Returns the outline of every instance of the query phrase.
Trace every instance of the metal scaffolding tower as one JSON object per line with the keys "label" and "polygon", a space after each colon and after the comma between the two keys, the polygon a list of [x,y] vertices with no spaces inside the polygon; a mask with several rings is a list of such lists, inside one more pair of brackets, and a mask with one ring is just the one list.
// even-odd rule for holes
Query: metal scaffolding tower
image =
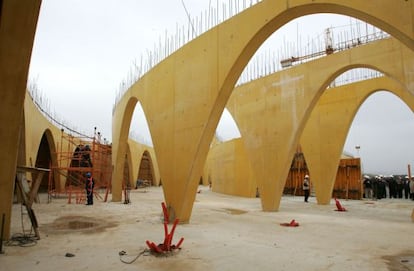
{"label": "metal scaffolding tower", "polygon": [[80,136],[75,136],[65,133],[62,128],[61,139],[58,145],[55,155],[57,161],[50,166],[51,172],[49,175],[49,183],[48,187],[49,201],[55,196],[59,195],[68,195],[68,203],[72,203],[73,196],[76,203],[83,203],[85,199],[85,176],[88,171],[95,180],[95,186],[94,193],[96,197],[102,199],[99,192],[105,191],[105,196],[104,200],[106,201],[111,185],[112,168],[111,163],[111,145],[106,142],[106,140],[102,141],[100,133],[95,128],[94,137]]}

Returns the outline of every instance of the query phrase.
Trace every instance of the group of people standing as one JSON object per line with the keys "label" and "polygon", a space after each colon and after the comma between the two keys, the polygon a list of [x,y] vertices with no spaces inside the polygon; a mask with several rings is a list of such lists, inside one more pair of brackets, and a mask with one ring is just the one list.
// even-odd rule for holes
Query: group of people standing
{"label": "group of people standing", "polygon": [[[363,181],[363,189],[364,187],[363,196],[365,198],[371,199],[392,198],[409,199],[414,200],[414,177],[410,178],[407,176],[386,176],[378,175],[380,176],[371,177],[365,174]],[[305,175],[302,185],[302,189],[304,193],[304,202],[308,202],[308,200],[310,193],[310,186],[309,175]]]}
{"label": "group of people standing", "polygon": [[386,176],[378,175],[380,176],[371,177],[365,174],[363,182],[364,192],[364,198],[372,199],[391,198],[409,199],[414,200],[414,178],[410,178],[407,176],[392,176],[394,175]]}

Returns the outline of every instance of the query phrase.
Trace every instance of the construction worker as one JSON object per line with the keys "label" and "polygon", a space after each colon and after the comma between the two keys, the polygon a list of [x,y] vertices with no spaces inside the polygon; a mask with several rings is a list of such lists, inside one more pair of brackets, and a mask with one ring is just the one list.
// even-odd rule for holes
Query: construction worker
{"label": "construction worker", "polygon": [[89,145],[85,145],[80,151],[81,151],[81,157],[80,166],[83,167],[93,167],[93,166],[90,154],[91,154],[91,149]]}
{"label": "construction worker", "polygon": [[93,198],[94,180],[90,172],[87,172],[86,175],[85,188],[87,197],[87,201],[86,205],[93,205]]}
{"label": "construction worker", "polygon": [[303,182],[304,199],[304,202],[308,202],[308,200],[310,193],[310,186],[309,175],[306,174]]}

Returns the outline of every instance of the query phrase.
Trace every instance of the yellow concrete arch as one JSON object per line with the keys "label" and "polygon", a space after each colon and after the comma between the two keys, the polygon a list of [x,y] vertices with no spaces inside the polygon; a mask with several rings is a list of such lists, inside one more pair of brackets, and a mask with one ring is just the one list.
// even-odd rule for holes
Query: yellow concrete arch
{"label": "yellow concrete arch", "polygon": [[[245,143],[258,184],[263,210],[268,211],[278,210],[286,179],[293,156],[301,134],[309,116],[329,83],[344,71],[358,67],[372,67],[390,76],[393,80],[397,81],[408,90],[411,85],[411,74],[413,69],[414,53],[395,39],[390,38],[338,53],[293,67],[238,87],[233,93],[228,103],[227,107],[236,120]],[[311,158],[306,154],[307,161]],[[323,145],[324,141],[317,141]],[[326,203],[326,199],[320,202]],[[335,165],[337,168],[338,160]],[[412,95],[409,91],[408,95]]]}
{"label": "yellow concrete arch", "polygon": [[307,158],[306,160],[315,189],[318,204],[328,204],[330,201],[340,159],[347,136],[353,120],[359,108],[368,97],[379,90],[387,90],[399,97],[404,102],[414,111],[414,96],[410,94],[404,86],[394,80],[387,77],[375,78],[327,90],[318,102],[311,114],[307,122],[301,137],[300,143],[303,151]]}
{"label": "yellow concrete arch", "polygon": [[151,185],[153,185],[157,186],[157,185],[159,182],[154,175],[155,175],[152,156],[148,150],[146,150],[142,153],[139,165],[137,177],[136,179],[139,179],[141,169],[144,163],[144,157],[148,157],[150,169],[149,168],[150,175],[154,178],[152,179],[151,180]]}
{"label": "yellow concrete arch", "polygon": [[8,236],[10,228],[11,206],[13,195],[14,182],[17,162],[20,127],[23,116],[23,108],[29,65],[37,22],[40,9],[41,0],[18,1],[8,0],[1,1],[0,18],[0,88],[1,92],[0,107],[0,123],[5,124],[0,129],[0,139],[2,143],[0,147],[0,153],[7,154],[8,158],[3,160],[0,166],[0,213],[5,215],[5,226],[4,230],[5,236]]}
{"label": "yellow concrete arch", "polygon": [[[140,95],[126,97],[126,94],[121,102],[124,106],[125,110],[124,110],[122,115],[120,115],[118,120],[112,123],[112,134],[113,138],[112,151],[113,171],[112,178],[112,201],[120,201],[122,197],[121,193],[122,185],[122,173],[124,169],[124,164],[123,160],[127,151],[128,145],[129,130],[135,108],[139,100],[142,100]],[[117,110],[115,110],[113,114],[113,121],[116,114],[117,116]],[[141,101],[141,105],[145,115],[145,109]],[[130,165],[131,169],[135,168],[131,161]]]}
{"label": "yellow concrete arch", "polygon": [[127,156],[126,154],[127,159],[125,162],[127,163],[129,178],[129,180],[131,187],[135,187],[136,181],[138,179],[139,175],[140,166],[142,162],[143,156],[146,155],[149,159],[151,169],[151,174],[153,178],[153,182],[152,185],[159,185],[160,180],[159,179],[159,172],[157,163],[155,158],[155,154],[152,148],[137,142],[131,139],[128,139],[127,148]]}
{"label": "yellow concrete arch", "polygon": [[[242,71],[261,44],[275,31],[289,21],[304,15],[325,12],[330,12],[353,16],[384,29],[402,41],[410,49],[414,49],[412,19],[413,9],[411,0],[394,2],[387,0],[377,1],[375,9],[371,4],[361,1],[349,1],[345,2],[337,0],[315,2],[310,0],[282,1],[265,0],[215,27],[186,45],[157,65],[130,88],[116,106],[113,116],[113,161],[114,165],[113,182],[119,178],[121,167],[120,157],[125,153],[125,146],[129,129],[131,105],[129,98],[138,96],[149,120],[149,125],[162,176],[164,193],[169,207],[181,222],[189,221],[198,183],[215,129],[232,90]],[[114,184],[113,191],[113,200],[120,200],[120,189]],[[274,210],[277,205],[266,203],[264,210]],[[342,59],[347,63],[350,59]],[[287,145],[294,143],[289,141]]]}
{"label": "yellow concrete arch", "polygon": [[412,50],[414,49],[414,26],[413,15],[414,7],[412,1],[399,1],[385,0],[373,2],[353,0],[347,1],[334,0],[330,1],[298,0],[290,0],[277,3],[279,1],[265,0],[261,3],[264,9],[273,9],[278,13],[279,17],[273,17],[270,19],[267,17],[262,17],[267,21],[279,24],[281,20],[286,20],[283,24],[301,16],[320,13],[329,13],[340,14],[354,17],[373,25],[387,32],[400,41]]}
{"label": "yellow concrete arch", "polygon": [[37,154],[38,149],[42,136],[45,134],[46,130],[49,130],[48,135],[48,139],[51,139],[51,142],[55,142],[60,138],[62,131],[57,127],[49,122],[49,120],[41,113],[28,92],[26,92],[24,104],[25,113],[24,118],[25,118],[24,133],[26,135],[31,135],[26,138],[26,165],[34,166],[33,162],[31,163],[29,162],[34,160]]}
{"label": "yellow concrete arch", "polygon": [[[51,128],[47,128],[44,132],[42,136],[42,137],[46,138],[47,143],[49,151],[49,153],[45,154],[43,154],[37,153],[37,156],[42,155],[46,155],[50,157],[50,164],[48,165],[43,165],[40,167],[45,168],[50,168],[51,165],[53,168],[57,168],[58,164],[57,157],[57,152],[55,138],[51,130]],[[54,175],[53,173],[53,181],[54,189],[57,191],[62,191],[64,187],[64,181],[59,174],[55,173]],[[38,152],[40,152],[40,143],[39,141]],[[48,178],[47,174],[43,177],[48,179]],[[39,167],[39,165],[34,164],[33,166]]]}
{"label": "yellow concrete arch", "polygon": [[[57,145],[62,132],[59,128],[49,122],[39,110],[36,106],[31,96],[26,92],[24,104],[25,112],[24,117],[25,151],[25,162],[22,166],[27,166],[34,167],[42,138],[45,135],[49,146],[52,165],[57,167]],[[66,180],[58,174],[53,174],[56,187],[60,189],[64,187]]]}
{"label": "yellow concrete arch", "polygon": [[[386,90],[397,96],[403,101],[414,111],[414,96],[409,93],[406,88],[394,80],[387,77],[380,77],[331,88],[324,92],[313,110],[302,134],[300,143],[305,154],[312,181],[316,187],[316,196],[318,204],[328,204],[331,198],[333,188],[340,158],[348,132],[357,111],[367,98],[376,92]],[[212,172],[213,180],[213,191],[228,194],[249,197],[254,196],[251,188],[256,186],[256,178],[250,166],[250,154],[242,150],[244,137],[238,139],[214,145],[209,153],[207,163],[208,171]],[[259,115],[264,112],[258,111],[251,114]]]}
{"label": "yellow concrete arch", "polygon": [[134,187],[135,185],[135,181],[138,179],[140,166],[144,153],[147,153],[150,160],[151,169],[151,173],[153,177],[153,185],[158,186],[160,182],[160,176],[156,157],[153,148],[143,145],[129,138],[128,143],[129,147],[131,150],[131,158],[132,163],[131,167],[133,168],[133,173]]}
{"label": "yellow concrete arch", "polygon": [[151,185],[155,186],[159,186],[160,182],[159,172],[158,165],[155,158],[155,154],[152,148],[150,149],[146,148],[142,153],[141,157],[142,157],[140,161],[141,161],[138,171],[137,178],[138,180],[139,175],[139,171],[143,162],[143,158],[145,155],[147,158],[148,156],[151,175],[153,178],[151,184]]}

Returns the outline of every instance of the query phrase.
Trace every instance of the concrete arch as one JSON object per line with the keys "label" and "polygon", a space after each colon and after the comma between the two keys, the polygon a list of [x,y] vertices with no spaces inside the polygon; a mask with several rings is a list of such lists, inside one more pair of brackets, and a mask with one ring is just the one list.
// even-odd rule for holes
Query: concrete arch
{"label": "concrete arch", "polygon": [[[128,143],[127,141],[128,139],[130,125],[135,107],[139,99],[136,97],[131,96],[127,101],[124,110],[123,114],[118,122],[113,123],[113,137],[116,136],[117,140],[113,142],[112,153],[113,168],[112,181],[112,201],[120,201],[122,197],[121,193],[122,189],[122,174],[124,170],[124,158],[127,153]],[[123,131],[118,134],[114,134],[114,130],[117,131]],[[119,161],[120,158],[123,161]],[[113,147],[116,145],[116,148]],[[119,127],[115,126],[119,125]],[[116,161],[116,163],[113,162]]]}
{"label": "concrete arch", "polygon": [[[308,119],[329,83],[337,76],[347,70],[357,67],[372,67],[388,75],[398,84],[406,88],[408,97],[413,95],[408,91],[411,85],[410,76],[412,68],[413,52],[394,39],[385,39],[374,43],[338,53],[282,71],[241,86],[232,95],[227,105],[237,121],[248,152],[252,160],[251,164],[255,173],[260,191],[263,210],[270,211],[278,210],[289,167],[301,134]],[[334,167],[336,171],[343,145],[341,145]],[[317,147],[323,148],[325,142],[315,138]],[[316,171],[315,167],[309,167],[314,176]],[[311,157],[307,154],[307,161],[311,164]],[[312,180],[317,182],[318,173]],[[257,121],[256,116],[260,115],[261,121]],[[327,196],[325,200],[319,202],[328,203]]]}
{"label": "concrete arch", "polygon": [[[36,157],[35,163],[33,166],[41,168],[45,168],[49,169],[51,165],[56,168],[57,164],[56,147],[54,137],[50,129],[46,129],[44,132],[38,145],[38,151]],[[54,186],[54,190],[59,191],[64,187],[60,180],[61,179],[59,174],[53,174],[53,180],[51,185]],[[49,174],[44,174],[41,186],[42,187],[46,186],[46,192],[49,180]],[[33,181],[36,177],[32,172],[32,177]]]}
{"label": "concrete arch", "polygon": [[16,171],[18,152],[17,148],[19,141],[20,127],[23,116],[23,108],[30,60],[38,17],[40,9],[41,0],[33,0],[24,2],[16,1],[1,1],[0,16],[0,87],[2,94],[0,101],[0,122],[8,125],[3,125],[1,129],[0,138],[2,143],[0,147],[0,153],[8,153],[8,159],[4,159],[0,166],[0,209],[0,213],[5,214],[5,224],[4,233],[6,237],[10,235],[11,202],[12,203],[14,183]]}
{"label": "concrete arch", "polygon": [[138,178],[139,174],[139,170],[143,155],[145,154],[149,157],[151,168],[151,173],[153,177],[153,181],[152,185],[158,186],[160,182],[160,177],[157,160],[155,157],[155,153],[153,149],[147,146],[140,144],[137,142],[133,140],[129,139],[128,144],[131,150],[131,157],[132,161],[133,173],[134,186],[135,186],[135,182]]}
{"label": "concrete arch", "polygon": [[316,3],[313,1],[287,1],[283,3],[276,3],[270,0],[266,0],[262,2],[264,8],[274,8],[278,15],[269,20],[271,25],[273,20],[279,27],[280,21],[284,24],[296,18],[307,15],[322,13],[331,13],[345,15],[365,21],[387,32],[400,41],[412,50],[414,49],[414,45],[413,18],[412,13],[414,9],[413,5],[407,1],[398,3],[390,1],[383,1],[377,2],[379,8],[373,8],[371,3],[356,1],[347,1],[347,2],[335,0],[331,1],[319,1]]}
{"label": "concrete arch", "polygon": [[25,146],[20,147],[24,147],[25,159],[25,163],[22,165],[34,167],[39,148],[42,139],[45,135],[51,153],[50,154],[52,165],[54,167],[54,171],[49,173],[53,175],[55,187],[57,192],[63,191],[65,187],[66,177],[59,174],[57,168],[58,164],[57,157],[58,147],[60,151],[71,152],[74,150],[67,150],[67,146],[58,146],[63,132],[58,127],[53,124],[41,113],[28,92],[27,91],[24,103],[25,114],[24,117],[24,122]]}
{"label": "concrete arch", "polygon": [[[330,201],[340,158],[347,135],[355,115],[366,99],[378,91],[387,89],[402,100],[414,111],[413,103],[414,98],[401,84],[387,77],[381,77],[368,80],[361,81],[339,87],[334,87],[322,94],[306,125],[300,141],[312,181],[317,183],[316,196],[319,204],[326,204]],[[250,176],[254,174],[247,164],[254,161],[250,161],[251,153],[243,153],[236,147],[236,143],[245,145],[244,138],[235,140],[214,146],[210,152],[207,166],[214,171],[215,179],[221,182],[216,188],[213,184],[214,191],[222,193],[229,193],[233,195],[251,196],[249,187],[256,184],[257,176],[243,182],[242,194],[236,192],[240,184],[240,176]],[[215,162],[221,159],[226,159],[226,164]],[[263,111],[253,113],[257,115],[263,115]],[[235,177],[240,171],[244,171],[242,175]],[[227,180],[224,184],[220,179]],[[287,175],[282,177],[287,181]],[[328,202],[321,202],[326,198]],[[239,162],[245,160],[245,164]]]}
{"label": "concrete arch", "polygon": [[[57,142],[61,135],[62,131],[58,128],[49,122],[49,120],[45,118],[36,106],[33,101],[29,94],[26,92],[25,102],[24,105],[25,111],[24,120],[25,118],[24,132],[26,136],[25,147],[25,151],[26,155],[25,162],[27,166],[35,166],[34,164],[42,137],[46,136],[51,150],[56,155]],[[56,163],[56,156],[55,158],[54,158]]]}
{"label": "concrete arch", "polygon": [[[223,111],[223,112],[217,127],[216,130],[215,138],[219,141],[224,142],[235,138],[239,138],[241,136],[240,134],[240,130],[238,126],[236,121],[230,112],[229,112],[226,107]],[[225,122],[225,128],[221,128],[223,129],[227,129],[227,130],[231,129],[233,131],[228,131],[229,134],[232,133],[231,135],[226,135],[229,137],[227,138],[223,138],[226,136],[223,136],[219,137],[218,135],[220,131],[219,130],[221,127],[221,122]]]}
{"label": "concrete arch", "polygon": [[151,155],[146,149],[142,154],[139,165],[138,170],[138,175],[137,179],[147,180],[150,181],[150,186],[156,185],[157,182],[154,178],[155,174]]}
{"label": "concrete arch", "polygon": [[[251,57],[261,44],[275,31],[290,20],[304,15],[322,12],[330,12],[348,15],[364,20],[385,30],[399,39],[411,50],[414,48],[412,25],[411,21],[413,10],[411,3],[401,1],[394,3],[384,0],[377,3],[379,8],[373,9],[369,3],[358,1],[345,2],[337,0],[318,2],[289,1],[285,2],[265,0],[205,33],[185,46],[156,66],[131,87],[117,105],[113,117],[113,157],[114,169],[113,180],[119,178],[121,167],[119,157],[124,155],[128,129],[125,115],[129,115],[129,98],[138,96],[149,120],[149,125],[162,176],[164,193],[168,205],[182,222],[188,222],[190,217],[200,175],[207,155],[208,149],[220,116],[238,78]],[[275,204],[264,204],[264,210],[273,210],[277,209]],[[119,200],[119,189],[114,189],[113,200]],[[350,59],[343,59],[347,64]],[[364,56],[358,56],[363,60]]]}
{"label": "concrete arch", "polygon": [[[399,97],[403,100],[412,108],[413,102],[413,96],[407,92],[403,86],[390,78],[384,77],[358,82],[340,87],[336,87],[324,93],[318,102],[310,118],[302,135],[301,143],[307,154],[315,148],[321,148],[318,153],[321,157],[311,157],[311,174],[317,182],[317,198],[319,203],[326,204],[330,201],[334,182],[338,165],[348,131],[358,109],[369,96],[383,88],[391,89],[391,92]],[[220,152],[219,156],[224,157],[230,157],[223,146],[219,146],[215,152]],[[335,147],[330,146],[334,140],[338,140]],[[324,196],[320,193],[321,188],[327,192]],[[235,184],[230,182],[228,186],[234,186]],[[314,168],[318,171],[312,174]],[[236,159],[230,159],[236,163]],[[226,176],[222,172],[220,176]],[[326,110],[327,106],[331,110]],[[323,202],[324,198],[328,201]],[[232,179],[230,176],[226,179]],[[231,167],[229,172],[232,172]]]}
{"label": "concrete arch", "polygon": [[358,110],[366,99],[375,92],[385,89],[397,96],[409,106],[414,112],[414,96],[410,94],[404,86],[388,77],[382,77],[335,88],[325,92],[312,112],[306,124],[300,140],[304,152],[309,157],[308,161],[308,165],[311,170],[315,186],[315,190],[318,203],[327,205],[330,201],[337,171],[337,168],[346,138],[353,121]]}

